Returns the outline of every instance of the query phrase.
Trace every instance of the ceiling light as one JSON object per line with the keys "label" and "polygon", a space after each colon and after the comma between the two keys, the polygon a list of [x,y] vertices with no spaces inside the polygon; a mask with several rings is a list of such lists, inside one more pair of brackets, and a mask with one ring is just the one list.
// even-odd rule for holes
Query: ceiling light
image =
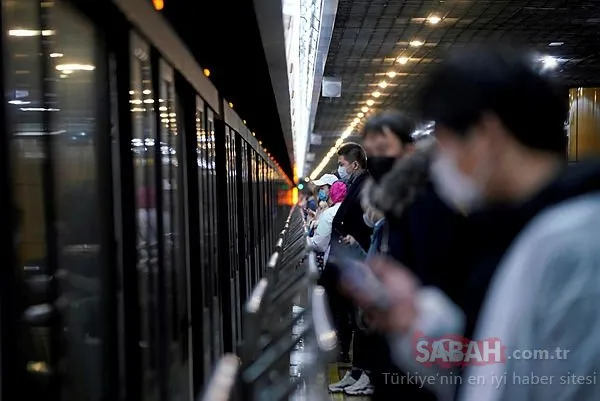
{"label": "ceiling light", "polygon": [[369,110],[370,109],[366,106],[363,106],[361,109],[361,110],[363,113],[367,113]]}
{"label": "ceiling light", "polygon": [[353,128],[358,124],[353,121],[352,123],[351,121],[350,127]]}
{"label": "ceiling light", "polygon": [[388,83],[386,81],[382,81],[377,85],[380,87],[384,89],[388,86]]}
{"label": "ceiling light", "polygon": [[394,71],[388,71],[386,75],[390,78],[393,78],[398,74]]}
{"label": "ceiling light", "polygon": [[416,40],[412,40],[414,41],[409,42],[409,45],[412,47],[419,47],[423,45],[424,43],[422,41]]}
{"label": "ceiling light", "polygon": [[554,57],[550,56],[546,56],[541,59],[541,60],[545,68],[549,69],[553,69],[557,67],[558,65],[558,60]]}
{"label": "ceiling light", "polygon": [[50,36],[54,35],[55,32],[51,30],[46,30],[38,31],[40,30],[20,29],[14,29],[8,31],[9,36],[24,37],[43,36]]}
{"label": "ceiling light", "polygon": [[67,74],[67,71],[92,71],[96,69],[93,65],[81,64],[61,64],[56,66],[56,70],[61,71],[62,71]]}
{"label": "ceiling light", "polygon": [[211,71],[207,68],[203,69],[203,72],[206,77],[209,77],[211,75]]}
{"label": "ceiling light", "polygon": [[373,106],[375,102],[373,101],[375,100],[370,99],[366,101],[366,104],[369,106]]}
{"label": "ceiling light", "polygon": [[64,54],[60,53],[51,53],[49,56],[52,58],[59,58],[64,56]]}
{"label": "ceiling light", "polygon": [[548,45],[551,47],[559,47],[565,44],[563,43],[565,42],[552,42]]}
{"label": "ceiling light", "polygon": [[359,118],[356,118],[352,121],[355,122],[357,125],[360,121],[360,119]]}
{"label": "ceiling light", "polygon": [[359,112],[358,114],[357,112],[357,117],[362,118],[364,117],[364,113],[363,112]]}
{"label": "ceiling light", "polygon": [[434,25],[439,23],[440,21],[441,23],[441,18],[437,16],[431,16],[427,18],[427,20],[429,23]]}
{"label": "ceiling light", "polygon": [[381,93],[377,91],[376,91],[372,93],[372,96],[376,98],[380,97],[381,95]]}
{"label": "ceiling light", "polygon": [[397,62],[403,65],[407,64],[409,60],[409,59],[410,58],[402,56],[404,57],[399,57],[397,60]]}

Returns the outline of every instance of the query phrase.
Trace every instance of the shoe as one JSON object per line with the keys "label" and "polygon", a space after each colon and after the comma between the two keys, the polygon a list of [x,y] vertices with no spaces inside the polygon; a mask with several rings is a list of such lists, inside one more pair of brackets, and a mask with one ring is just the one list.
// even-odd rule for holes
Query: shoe
{"label": "shoe", "polygon": [[343,390],[345,394],[350,395],[372,395],[374,392],[374,388],[370,382],[369,376],[363,372],[358,381],[356,381],[353,385],[345,387]]}
{"label": "shoe", "polygon": [[336,383],[330,384],[328,387],[330,392],[335,393],[343,392],[345,388],[346,388],[353,385],[357,382],[351,375],[351,371],[348,371],[341,380]]}

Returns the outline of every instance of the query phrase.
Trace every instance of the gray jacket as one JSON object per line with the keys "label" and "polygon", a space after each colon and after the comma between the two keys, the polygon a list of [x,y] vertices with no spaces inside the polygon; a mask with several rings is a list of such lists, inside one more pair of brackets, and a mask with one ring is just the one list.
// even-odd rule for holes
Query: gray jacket
{"label": "gray jacket", "polygon": [[[523,230],[504,257],[495,274],[482,309],[474,339],[481,340],[496,338],[505,346],[505,362],[477,366],[469,365],[462,379],[459,401],[575,401],[600,400],[600,329],[600,199],[600,193],[593,192],[560,203],[542,212]],[[415,358],[413,334],[419,332],[433,338],[461,332],[462,319],[461,312],[444,294],[433,289],[423,289],[418,304],[421,313],[412,333],[404,336],[391,335],[389,339],[397,364],[407,371],[418,373],[425,384],[437,392],[440,401],[453,400],[458,374],[435,364],[428,366],[418,363]],[[442,376],[453,376],[454,380],[441,380]]]}

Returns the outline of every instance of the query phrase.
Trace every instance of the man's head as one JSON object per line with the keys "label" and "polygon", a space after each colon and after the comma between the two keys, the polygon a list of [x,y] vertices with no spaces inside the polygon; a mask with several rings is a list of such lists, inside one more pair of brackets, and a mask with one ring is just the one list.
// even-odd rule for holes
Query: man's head
{"label": "man's head", "polygon": [[468,204],[476,198],[480,201],[510,200],[522,197],[529,191],[535,191],[565,158],[567,142],[564,124],[568,115],[567,99],[558,93],[549,79],[536,70],[534,58],[524,53],[502,49],[496,50],[487,49],[456,54],[444,61],[425,86],[421,97],[421,110],[423,119],[435,121],[435,131],[439,144],[438,156],[432,166],[432,177],[441,191]]}
{"label": "man's head", "polygon": [[367,121],[362,132],[363,140],[363,146],[368,157],[387,157],[400,158],[412,149],[413,141],[412,135],[415,129],[415,125],[412,119],[400,112],[394,111],[388,111],[373,117]]}
{"label": "man's head", "polygon": [[364,149],[359,145],[355,143],[347,143],[338,149],[338,173],[341,179],[347,179],[366,169],[367,158]]}

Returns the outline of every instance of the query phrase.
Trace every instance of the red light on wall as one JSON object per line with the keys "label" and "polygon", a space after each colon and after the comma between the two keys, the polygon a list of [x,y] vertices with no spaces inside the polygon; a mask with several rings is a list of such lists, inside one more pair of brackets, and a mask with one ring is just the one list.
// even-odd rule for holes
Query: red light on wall
{"label": "red light on wall", "polygon": [[159,11],[163,9],[164,7],[164,0],[152,0],[153,5],[155,9]]}

